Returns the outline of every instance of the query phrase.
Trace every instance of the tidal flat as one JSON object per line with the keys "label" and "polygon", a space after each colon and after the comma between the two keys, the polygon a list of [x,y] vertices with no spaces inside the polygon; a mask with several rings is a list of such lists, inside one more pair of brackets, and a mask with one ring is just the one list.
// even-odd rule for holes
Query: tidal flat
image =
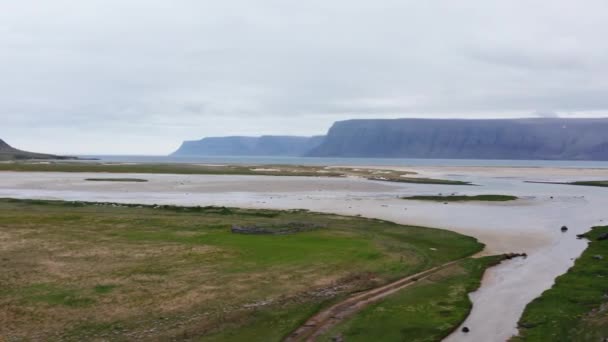
{"label": "tidal flat", "polygon": [[[494,167],[394,167],[397,172],[417,172],[416,177],[455,180],[474,183],[480,186],[464,187],[460,186],[369,181],[360,177],[324,177],[229,175],[131,174],[127,177],[146,178],[150,182],[117,184],[85,182],[83,178],[100,176],[95,173],[25,172],[2,172],[0,179],[0,197],[60,199],[72,201],[97,201],[167,205],[240,207],[256,209],[307,209],[318,212],[383,219],[405,225],[438,227],[475,237],[486,246],[482,255],[493,255],[511,252],[525,252],[529,257],[509,260],[487,270],[478,290],[469,295],[474,306],[463,324],[471,329],[466,335],[458,329],[445,340],[450,341],[482,340],[487,341],[503,341],[518,333],[517,323],[527,304],[551,287],[556,277],[566,272],[586,247],[586,243],[574,236],[588,231],[589,227],[608,222],[605,209],[608,203],[604,188],[563,185],[525,183],[530,180],[540,180],[553,182],[599,180],[608,179],[608,170],[600,169],[520,168]],[[401,197],[419,195],[435,195],[439,193],[473,196],[484,194],[501,194],[519,197],[517,201],[495,202],[464,202],[457,205],[444,205],[440,202],[404,201]],[[559,230],[564,224],[570,228],[565,234]]]}
{"label": "tidal flat", "polygon": [[438,179],[426,177],[419,177],[416,172],[404,170],[376,169],[345,167],[333,167],[294,165],[210,165],[200,164],[166,163],[149,164],[143,163],[106,163],[90,161],[84,162],[49,161],[19,161],[0,163],[0,171],[41,172],[82,172],[105,173],[172,174],[211,175],[251,175],[286,176],[328,177],[332,178],[341,177],[353,177],[384,182],[393,182],[423,184],[472,185],[470,182],[446,179]]}

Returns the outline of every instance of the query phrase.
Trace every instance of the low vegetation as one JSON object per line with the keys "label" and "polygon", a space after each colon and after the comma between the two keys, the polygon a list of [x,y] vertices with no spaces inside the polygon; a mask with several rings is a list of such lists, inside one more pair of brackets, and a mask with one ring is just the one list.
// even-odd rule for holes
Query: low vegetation
{"label": "low vegetation", "polygon": [[603,180],[601,181],[584,181],[562,182],[557,182],[535,181],[525,181],[528,183],[551,184],[564,185],[591,186],[600,187],[608,187],[608,181]]}
{"label": "low vegetation", "polygon": [[553,287],[545,292],[527,306],[519,324],[520,335],[512,340],[515,341],[603,341],[608,335],[608,320],[605,312],[608,307],[608,240],[598,240],[599,235],[608,234],[608,226],[594,228],[586,234],[591,241],[585,251],[576,261],[574,266],[565,274],[557,278]]}
{"label": "low vegetation", "polygon": [[454,180],[437,179],[418,177],[403,177],[387,179],[383,177],[368,177],[369,180],[387,181],[405,183],[431,184],[444,185],[474,185],[470,182]]}
{"label": "low vegetation", "polygon": [[608,181],[575,181],[575,182],[568,183],[572,185],[589,186],[604,187],[608,187]]}
{"label": "low vegetation", "polygon": [[378,181],[429,184],[458,185],[470,185],[472,183],[452,180],[412,177],[416,172],[391,170],[314,166],[292,165],[214,165],[175,163],[166,164],[132,163],[104,163],[91,161],[87,162],[61,162],[57,161],[37,162],[24,162],[10,162],[0,163],[0,171],[61,172],[90,172],[156,174],[190,174],[213,175],[251,175],[284,176],[331,177],[355,177]]}
{"label": "low vegetation", "polygon": [[502,261],[503,255],[479,258],[468,258],[415,283],[415,284],[388,297],[384,300],[366,308],[352,318],[345,321],[324,335],[323,341],[332,341],[341,337],[346,341],[372,341],[382,337],[382,341],[439,341],[451,333],[468,315],[472,307],[468,294],[479,287],[484,271],[489,267]]}
{"label": "low vegetation", "polygon": [[149,181],[145,179],[133,178],[87,178],[86,181],[103,182],[147,182]]}
{"label": "low vegetation", "polygon": [[[146,339],[163,340],[182,339],[279,341],[319,309],[352,293],[380,285],[420,271],[474,254],[484,247],[475,239],[444,230],[399,225],[379,220],[313,213],[302,210],[284,211],[239,209],[222,207],[196,207],[2,199],[0,206],[0,336],[9,340],[127,340]],[[289,234],[237,234],[230,231],[233,226],[289,227],[294,221],[318,228]],[[448,309],[438,304],[437,315]],[[446,325],[456,322],[450,314]],[[466,263],[461,266],[464,271],[473,266]]]}
{"label": "low vegetation", "polygon": [[473,196],[465,195],[420,195],[414,196],[402,197],[402,199],[411,200],[431,201],[444,202],[454,202],[477,201],[484,201],[499,202],[517,200],[519,197],[508,195],[501,195],[489,194],[487,195],[471,195]]}

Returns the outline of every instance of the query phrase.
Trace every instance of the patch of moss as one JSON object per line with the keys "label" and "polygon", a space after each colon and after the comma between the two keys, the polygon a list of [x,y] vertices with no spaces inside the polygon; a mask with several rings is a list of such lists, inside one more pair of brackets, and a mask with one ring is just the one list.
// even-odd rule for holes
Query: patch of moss
{"label": "patch of moss", "polygon": [[94,292],[98,294],[106,294],[112,292],[117,286],[118,285],[108,284],[99,284],[101,285],[96,285],[94,288]]}

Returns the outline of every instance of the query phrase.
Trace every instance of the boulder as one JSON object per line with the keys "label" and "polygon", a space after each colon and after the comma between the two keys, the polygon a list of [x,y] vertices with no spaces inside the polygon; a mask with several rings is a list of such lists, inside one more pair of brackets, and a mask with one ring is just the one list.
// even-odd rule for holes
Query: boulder
{"label": "boulder", "polygon": [[504,255],[505,259],[509,260],[514,258],[519,257],[527,258],[527,254],[525,253],[505,253]]}

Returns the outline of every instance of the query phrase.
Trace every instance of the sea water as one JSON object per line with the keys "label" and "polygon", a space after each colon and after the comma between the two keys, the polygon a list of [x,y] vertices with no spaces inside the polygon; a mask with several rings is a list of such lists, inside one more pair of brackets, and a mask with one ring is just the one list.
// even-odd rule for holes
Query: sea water
{"label": "sea water", "polygon": [[213,164],[245,164],[249,165],[270,164],[293,165],[325,165],[329,166],[342,165],[369,166],[459,166],[484,167],[548,167],[571,168],[608,168],[608,161],[574,161],[540,160],[499,160],[477,159],[420,159],[398,158],[337,158],[269,156],[205,156],[189,157],[138,155],[89,155],[79,157],[94,158],[104,162],[139,163],[190,163]]}

